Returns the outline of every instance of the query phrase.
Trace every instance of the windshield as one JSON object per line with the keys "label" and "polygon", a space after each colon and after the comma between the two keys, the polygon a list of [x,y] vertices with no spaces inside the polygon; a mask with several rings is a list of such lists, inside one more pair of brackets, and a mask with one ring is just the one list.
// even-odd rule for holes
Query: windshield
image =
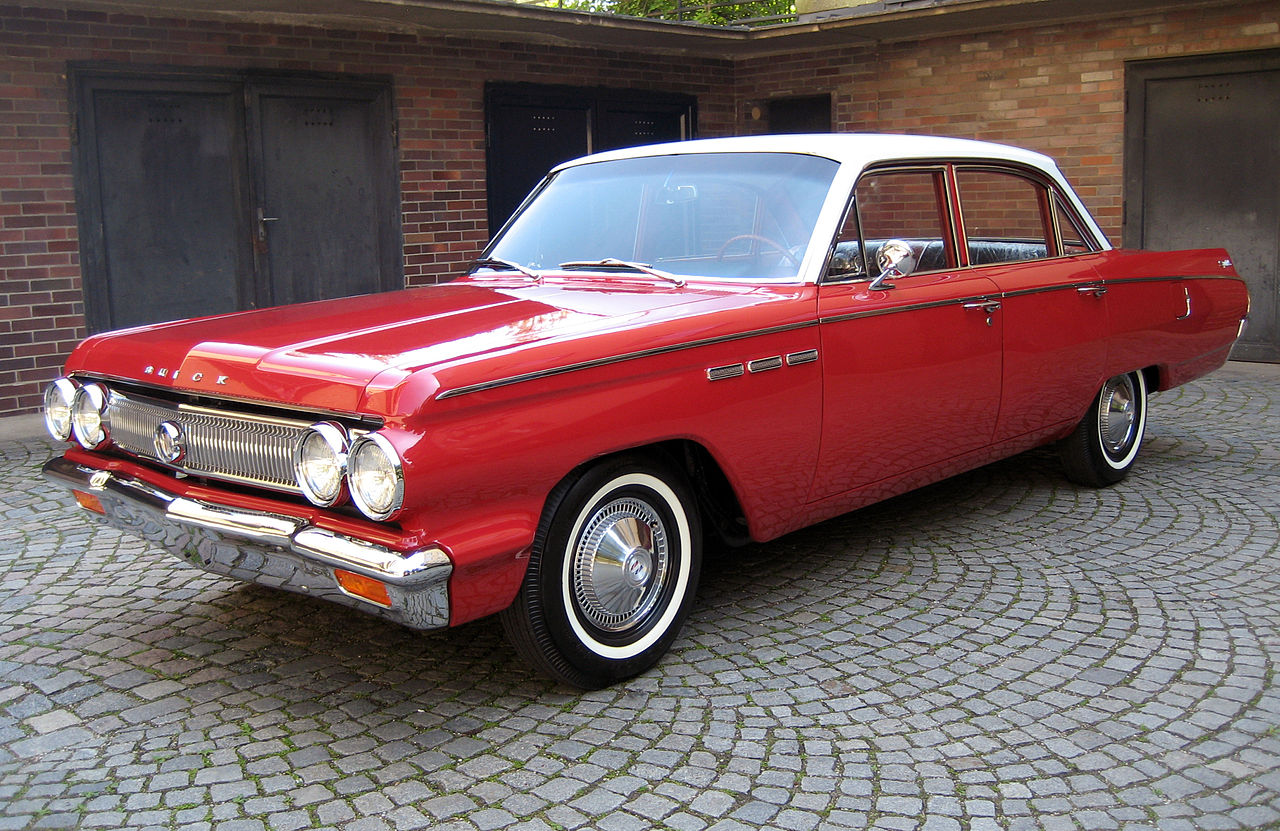
{"label": "windshield", "polygon": [[672,275],[749,278],[795,278],[838,165],[832,160],[806,155],[779,153],[718,153],[649,157],[594,163],[568,168],[555,175],[494,242],[486,256],[535,270],[554,269],[570,262],[572,268],[585,268],[604,260],[619,261],[604,271],[639,262]]}

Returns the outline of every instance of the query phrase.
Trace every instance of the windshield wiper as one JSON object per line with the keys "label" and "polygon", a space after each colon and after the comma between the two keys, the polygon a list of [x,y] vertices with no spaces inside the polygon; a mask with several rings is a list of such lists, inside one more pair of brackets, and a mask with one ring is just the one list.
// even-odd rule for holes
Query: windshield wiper
{"label": "windshield wiper", "polygon": [[526,267],[505,259],[492,257],[486,257],[474,260],[467,274],[472,273],[478,269],[485,268],[496,270],[506,270],[515,271],[539,283],[543,280],[541,274]]}
{"label": "windshield wiper", "polygon": [[686,285],[686,281],[681,278],[664,271],[655,268],[648,264],[626,261],[611,257],[593,261],[573,261],[561,263],[559,267],[563,269],[588,268],[622,268],[640,272],[671,283],[679,287]]}

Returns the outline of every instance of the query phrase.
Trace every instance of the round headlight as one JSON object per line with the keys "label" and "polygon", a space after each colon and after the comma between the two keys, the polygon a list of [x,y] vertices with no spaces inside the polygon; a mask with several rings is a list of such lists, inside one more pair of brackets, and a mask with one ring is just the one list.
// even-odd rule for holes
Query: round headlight
{"label": "round headlight", "polygon": [[312,503],[324,507],[332,506],[344,496],[344,478],[347,462],[347,439],[345,431],[341,426],[330,422],[322,422],[313,425],[304,432],[295,446],[293,456],[295,477],[302,492]]}
{"label": "round headlight", "polygon": [[70,440],[72,429],[72,404],[77,388],[75,382],[66,377],[58,379],[47,387],[44,396],[44,418],[46,427],[51,436],[60,441]]}
{"label": "round headlight", "polygon": [[371,519],[382,520],[389,518],[399,510],[403,503],[404,487],[402,464],[396,450],[385,437],[377,433],[371,433],[359,438],[352,444],[348,462],[348,477],[352,498],[358,508]]}
{"label": "round headlight", "polygon": [[78,388],[72,401],[71,413],[72,433],[79,444],[86,449],[96,449],[106,444],[109,438],[109,427],[106,415],[108,396],[107,389],[100,384],[91,383]]}

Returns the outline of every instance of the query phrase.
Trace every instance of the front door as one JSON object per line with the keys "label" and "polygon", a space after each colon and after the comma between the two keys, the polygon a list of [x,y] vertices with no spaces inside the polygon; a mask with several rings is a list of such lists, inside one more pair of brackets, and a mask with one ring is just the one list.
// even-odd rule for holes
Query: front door
{"label": "front door", "polygon": [[392,144],[389,92],[383,83],[266,80],[229,74],[157,77],[89,70],[76,75],[78,149],[76,163],[86,315],[90,332],[148,323],[401,287],[403,281],[397,180]]}
{"label": "front door", "polygon": [[[991,444],[1000,407],[1003,316],[999,312],[998,287],[975,269],[959,269],[942,168],[919,168],[866,174],[861,179],[837,249],[853,252],[848,276],[820,286],[819,311],[824,384],[821,450],[812,496],[819,499],[884,483],[886,493],[897,492],[894,480]],[[893,270],[885,270],[889,251],[895,252]]]}
{"label": "front door", "polygon": [[1280,363],[1280,141],[1280,51],[1130,65],[1128,81],[1129,106],[1126,127],[1126,245],[1159,249],[1225,247],[1251,292],[1250,322],[1232,353],[1232,358]]}

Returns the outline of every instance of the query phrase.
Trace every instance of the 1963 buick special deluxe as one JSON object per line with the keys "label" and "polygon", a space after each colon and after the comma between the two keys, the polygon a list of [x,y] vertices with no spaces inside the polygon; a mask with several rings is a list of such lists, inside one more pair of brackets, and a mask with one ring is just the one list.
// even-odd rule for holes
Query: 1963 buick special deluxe
{"label": "1963 buick special deluxe", "polygon": [[1182,384],[1223,364],[1248,312],[1248,295],[1224,250],[1157,253],[1113,250],[1051,159],[1021,149],[962,140],[903,136],[827,135],[708,140],[606,153],[562,165],[535,191],[465,276],[438,286],[156,325],[91,337],[78,347],[46,395],[46,425],[70,446],[45,466],[46,477],[73,490],[80,505],[210,571],[342,602],[421,630],[449,626],[498,612],[516,650],[552,677],[583,688],[605,685],[651,667],[675,639],[694,599],[704,538],[761,541],[1039,445],[1058,443],[1068,478],[1098,487],[1121,481],[1139,455],[1150,393]]}

